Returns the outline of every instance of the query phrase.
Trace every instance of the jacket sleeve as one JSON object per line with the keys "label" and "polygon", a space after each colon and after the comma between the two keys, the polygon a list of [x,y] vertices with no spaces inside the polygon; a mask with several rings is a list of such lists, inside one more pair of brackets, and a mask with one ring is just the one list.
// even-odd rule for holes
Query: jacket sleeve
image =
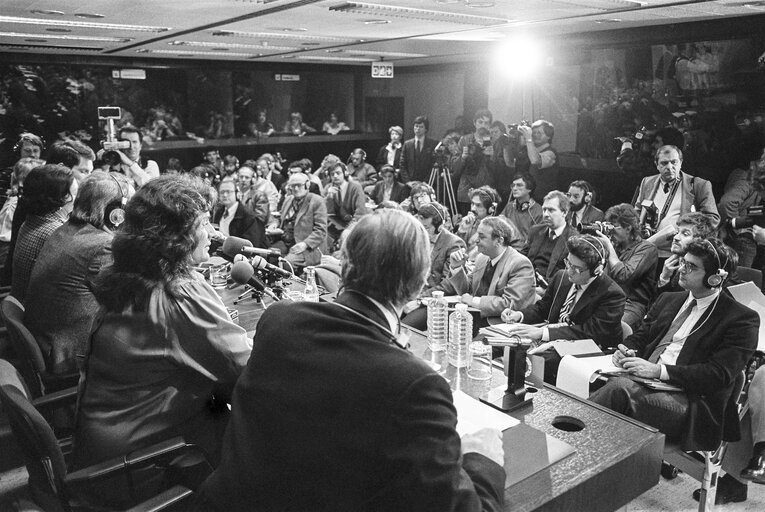
{"label": "jacket sleeve", "polygon": [[656,322],[659,315],[668,305],[668,301],[666,299],[667,295],[659,295],[650,308],[638,327],[634,330],[632,335],[628,336],[622,343],[629,348],[636,350],[637,356],[647,359],[651,355],[646,353],[646,348],[654,341],[652,335],[653,327]]}
{"label": "jacket sleeve", "polygon": [[310,204],[313,211],[313,225],[311,233],[303,242],[307,244],[310,249],[314,250],[321,245],[325,241],[327,232],[327,212],[325,202],[318,198]]}
{"label": "jacket sleeve", "polygon": [[407,159],[407,155],[409,146],[405,141],[402,146],[399,164],[400,174],[400,180],[404,183],[410,182],[412,178],[409,172]]}
{"label": "jacket sleeve", "polygon": [[724,193],[718,205],[718,209],[722,221],[732,219],[739,216],[740,208],[752,193],[751,187],[746,179],[741,170],[734,170],[729,180]]}
{"label": "jacket sleeve", "polygon": [[615,282],[622,285],[626,285],[647,277],[653,279],[653,276],[647,276],[648,273],[658,260],[658,251],[655,245],[648,243],[640,243],[632,254],[628,259],[621,260],[614,266],[609,265],[608,274]]}
{"label": "jacket sleeve", "polygon": [[507,282],[501,291],[501,295],[488,295],[480,298],[480,314],[482,317],[499,316],[504,309],[508,307],[517,310],[529,305],[535,296],[534,285],[534,275],[533,268],[529,260],[524,257],[518,257],[509,270],[507,277]]}
{"label": "jacket sleeve", "polygon": [[563,275],[561,270],[554,276],[541,299],[535,303],[521,310],[524,324],[536,324],[547,320],[555,297],[556,292],[559,288]]}
{"label": "jacket sleeve", "polygon": [[696,210],[708,216],[712,222],[713,228],[717,228],[720,222],[720,218],[714,198],[712,190],[712,186],[710,182],[706,180],[696,180],[694,183],[694,190],[695,206]]}
{"label": "jacket sleeve", "polygon": [[614,347],[622,342],[621,319],[624,311],[625,297],[622,291],[616,287],[610,287],[599,301],[592,315],[586,318],[580,326],[576,324],[568,326],[549,328],[549,335],[551,340],[558,339],[581,339],[592,338],[601,348]]}
{"label": "jacket sleeve", "polygon": [[394,408],[389,426],[382,440],[381,453],[394,474],[398,476],[390,484],[392,488],[389,494],[395,502],[391,502],[390,510],[433,511],[501,511],[503,505],[505,472],[503,468],[483,455],[476,453],[461,454],[461,442],[456,430],[457,417],[448,385],[444,379],[434,374],[428,374],[415,380],[402,395]]}

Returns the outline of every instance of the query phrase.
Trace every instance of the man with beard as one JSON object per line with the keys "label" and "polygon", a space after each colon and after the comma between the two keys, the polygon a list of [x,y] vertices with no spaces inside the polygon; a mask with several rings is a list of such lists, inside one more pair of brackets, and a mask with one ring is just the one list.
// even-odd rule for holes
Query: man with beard
{"label": "man with beard", "polygon": [[598,221],[602,221],[604,217],[603,211],[593,205],[595,192],[592,186],[586,180],[576,180],[570,184],[567,194],[566,194],[569,199],[570,207],[567,217],[567,223],[578,230],[582,225],[586,225]]}

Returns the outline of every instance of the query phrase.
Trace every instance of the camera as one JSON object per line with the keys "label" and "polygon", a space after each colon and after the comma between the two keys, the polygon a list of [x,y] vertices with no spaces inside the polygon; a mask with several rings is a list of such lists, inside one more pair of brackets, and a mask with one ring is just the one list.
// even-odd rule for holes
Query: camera
{"label": "camera", "polygon": [[130,149],[131,145],[129,141],[121,141],[117,140],[116,129],[113,121],[121,119],[121,107],[106,106],[104,107],[98,107],[98,119],[107,121],[107,141],[101,141],[101,146],[107,152],[103,155],[102,159],[111,166],[116,157],[117,165],[121,160],[120,156],[113,151],[118,150]]}
{"label": "camera", "polygon": [[511,124],[507,125],[507,133],[508,137],[514,138],[518,138],[520,134],[518,130],[519,126],[531,126],[531,123],[525,119],[516,124]]}
{"label": "camera", "polygon": [[582,224],[579,230],[580,234],[584,234],[597,236],[598,231],[607,237],[610,236],[614,229],[614,225],[610,223],[602,221],[596,221],[589,224]]}
{"label": "camera", "polygon": [[761,227],[765,227],[765,214],[763,205],[759,205],[753,206],[747,208],[745,216],[728,219],[728,224],[735,229],[740,229],[749,228],[755,225]]}
{"label": "camera", "polygon": [[435,148],[433,152],[434,163],[439,166],[443,166],[447,165],[449,155],[447,146],[445,144],[439,143]]}

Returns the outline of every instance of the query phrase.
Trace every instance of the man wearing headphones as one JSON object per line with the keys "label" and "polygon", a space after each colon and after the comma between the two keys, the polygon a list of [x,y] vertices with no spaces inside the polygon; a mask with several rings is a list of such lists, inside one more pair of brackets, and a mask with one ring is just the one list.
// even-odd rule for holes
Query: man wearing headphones
{"label": "man wearing headphones", "polygon": [[471,253],[476,246],[478,227],[481,221],[487,217],[496,215],[500,197],[496,190],[488,186],[484,185],[470,191],[470,210],[461,220],[457,228],[457,235],[467,244],[467,252]]}
{"label": "man wearing headphones", "polygon": [[239,195],[236,184],[233,179],[227,178],[220,183],[218,190],[219,196],[219,203],[213,214],[213,223],[219,225],[219,231],[225,236],[234,236],[248,240],[256,247],[263,248],[267,247],[264,224],[258,219],[252,211],[240,204]]}
{"label": "man wearing headphones", "polygon": [[366,205],[366,197],[359,182],[348,180],[348,168],[341,162],[337,162],[329,169],[330,183],[326,192],[326,206],[329,220],[328,235],[332,243],[338,242],[343,231],[353,223],[357,222],[361,217],[370,212]]}
{"label": "man wearing headphones", "polygon": [[[621,319],[623,315],[625,296],[620,286],[604,273],[608,251],[601,241],[591,235],[576,235],[566,241],[568,253],[564,260],[566,269],[556,273],[541,299],[527,308],[508,308],[501,313],[502,320],[513,325],[510,333],[537,341],[591,339],[602,348],[610,347],[622,340]],[[560,357],[553,351],[545,352],[545,381],[554,384]],[[542,328],[534,325],[541,322],[547,323]]]}
{"label": "man wearing headphones", "polygon": [[536,182],[532,176],[528,174],[516,174],[513,179],[511,187],[511,199],[501,213],[510,220],[517,229],[520,241],[524,244],[527,243],[529,233],[531,226],[538,224],[542,221],[542,206],[531,197],[536,187]]}
{"label": "man wearing headphones", "polygon": [[718,226],[720,219],[710,182],[681,172],[683,159],[682,152],[677,146],[666,145],[659,148],[655,155],[655,161],[659,174],[643,178],[635,193],[635,198],[632,203],[639,215],[641,227],[652,235],[647,240],[655,244],[659,252],[659,258],[666,258],[670,256],[671,230],[680,216],[691,211],[701,212],[709,217],[714,229]]}
{"label": "man wearing headphones", "polygon": [[[754,352],[758,340],[759,318],[756,312],[720,291],[728,273],[724,270],[730,251],[717,239],[691,241],[681,262],[680,284],[685,291],[661,294],[633,335],[629,336],[613,355],[613,364],[627,371],[625,376],[612,377],[606,385],[589,396],[590,400],[655,427],[667,435],[668,439],[679,442],[683,450],[715,450],[722,439],[735,441],[740,438],[738,415],[732,397],[734,383]],[[649,387],[641,379],[677,386],[677,391],[656,390]],[[718,486],[718,493],[731,484],[723,476]],[[734,496],[732,502],[746,499],[745,487],[742,495]]]}
{"label": "man wearing headphones", "polygon": [[371,191],[378,179],[377,172],[373,166],[366,162],[366,152],[360,148],[356,148],[351,152],[348,165],[349,176],[360,184],[365,192],[369,189]]}
{"label": "man wearing headphones", "polygon": [[[571,236],[578,234],[576,230],[566,223],[566,215],[569,209],[569,200],[563,192],[555,190],[550,192],[545,196],[542,208],[542,223],[531,227],[526,245],[521,251],[531,260],[537,273],[538,287],[544,289],[557,271],[564,268],[564,261],[568,251],[566,242]],[[542,290],[537,289],[541,295]]]}
{"label": "man wearing headphones", "polygon": [[576,180],[569,185],[567,195],[570,206],[566,219],[567,223],[578,230],[581,225],[586,225],[598,221],[602,221],[605,217],[603,211],[599,209],[592,204],[594,199],[594,189],[586,180]]}
{"label": "man wearing headphones", "polygon": [[25,323],[39,343],[48,367],[56,374],[77,371],[76,358],[85,352],[98,305],[91,289],[91,283],[102,267],[112,262],[111,245],[114,233],[124,219],[124,207],[132,190],[125,175],[98,171],[85,178],[81,184],[69,219],[46,240],[34,265],[29,282],[26,303]]}

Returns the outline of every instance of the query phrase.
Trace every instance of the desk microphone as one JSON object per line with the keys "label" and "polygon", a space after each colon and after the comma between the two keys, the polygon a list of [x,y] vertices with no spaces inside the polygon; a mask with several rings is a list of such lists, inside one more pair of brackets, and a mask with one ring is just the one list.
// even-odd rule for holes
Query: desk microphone
{"label": "desk microphone", "polygon": [[280,300],[272,291],[266,287],[265,283],[255,276],[255,270],[252,265],[251,265],[245,261],[239,261],[234,263],[231,270],[231,277],[236,283],[250,286],[257,291],[265,294],[275,300]]}
{"label": "desk microphone", "polygon": [[264,271],[279,275],[280,277],[287,278],[295,277],[292,273],[275,265],[268,263],[265,259],[257,255],[252,258],[252,266],[256,269],[264,270]]}
{"label": "desk microphone", "polygon": [[278,250],[255,248],[249,240],[244,239],[232,236],[228,236],[225,240],[221,249],[225,255],[231,258],[238,254],[243,254],[249,257],[256,256],[268,257],[269,256],[279,257],[282,254]]}

